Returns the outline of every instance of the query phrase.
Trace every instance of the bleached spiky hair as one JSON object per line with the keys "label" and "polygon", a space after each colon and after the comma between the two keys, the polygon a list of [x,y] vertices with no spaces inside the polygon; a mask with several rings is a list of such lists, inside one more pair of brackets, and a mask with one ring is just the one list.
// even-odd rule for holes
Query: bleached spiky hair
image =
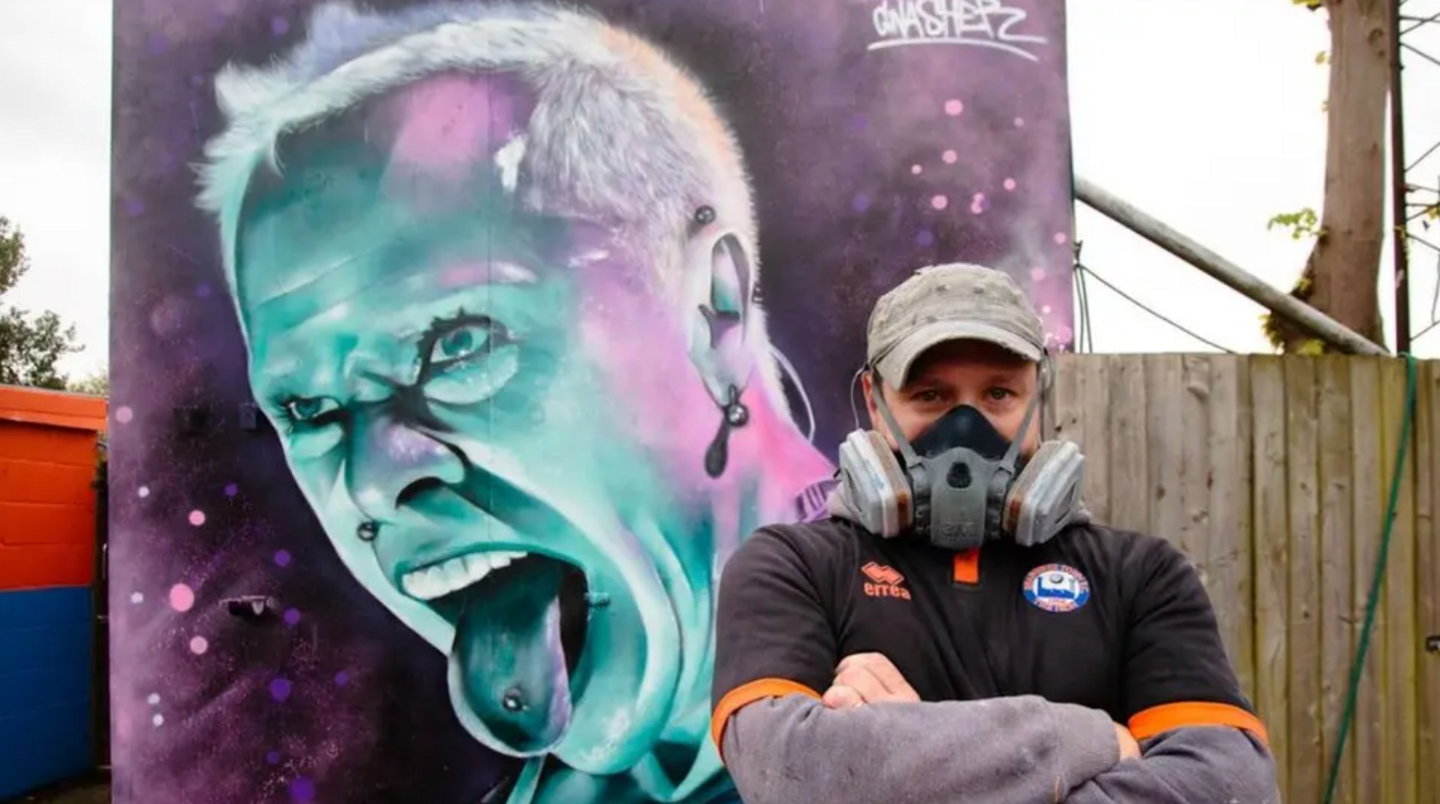
{"label": "bleached spiky hair", "polygon": [[[526,130],[503,150],[509,159],[520,153],[515,195],[529,209],[614,225],[656,265],[659,285],[673,295],[683,287],[684,250],[695,210],[705,204],[715,209],[717,224],[733,231],[747,249],[758,282],[758,243],[750,187],[738,142],[698,80],[649,43],[585,11],[525,2],[439,2],[382,14],[358,10],[341,1],[315,8],[304,40],[286,56],[264,67],[225,66],[215,78],[217,98],[226,126],[205,148],[199,206],[215,216],[220,232],[227,278],[233,287],[240,214],[252,176],[262,167],[282,173],[277,151],[282,137],[307,130],[395,89],[446,71],[503,71],[519,75],[538,96]],[[765,327],[763,311],[753,304],[745,335],[768,395],[782,414],[788,413]]]}

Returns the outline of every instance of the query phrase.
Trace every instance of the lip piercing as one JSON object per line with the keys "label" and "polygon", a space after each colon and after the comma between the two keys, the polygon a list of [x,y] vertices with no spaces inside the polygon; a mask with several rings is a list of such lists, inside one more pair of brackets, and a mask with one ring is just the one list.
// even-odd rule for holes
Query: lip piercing
{"label": "lip piercing", "polygon": [[373,520],[364,520],[357,528],[356,532],[357,536],[361,541],[368,542],[374,541],[378,536],[380,525]]}
{"label": "lip piercing", "polygon": [[502,707],[506,710],[513,713],[519,712],[525,708],[525,703],[523,694],[518,686],[512,686],[502,695]]}

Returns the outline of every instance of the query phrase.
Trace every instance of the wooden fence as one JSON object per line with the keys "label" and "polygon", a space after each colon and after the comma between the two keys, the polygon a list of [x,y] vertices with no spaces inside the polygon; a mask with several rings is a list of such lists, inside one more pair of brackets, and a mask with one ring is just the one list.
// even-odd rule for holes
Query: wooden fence
{"label": "wooden fence", "polygon": [[[1100,521],[1152,533],[1174,541],[1195,563],[1214,602],[1223,638],[1246,692],[1270,730],[1286,804],[1322,801],[1382,536],[1384,514],[1400,441],[1406,389],[1406,365],[1401,359],[1339,356],[1073,355],[1062,358],[1046,425],[1088,449],[1086,499]],[[1417,398],[1382,591],[1335,801],[1359,804],[1440,803],[1440,653],[1426,651],[1427,636],[1440,635],[1440,595],[1436,515],[1440,494],[1440,362],[1417,363]]]}

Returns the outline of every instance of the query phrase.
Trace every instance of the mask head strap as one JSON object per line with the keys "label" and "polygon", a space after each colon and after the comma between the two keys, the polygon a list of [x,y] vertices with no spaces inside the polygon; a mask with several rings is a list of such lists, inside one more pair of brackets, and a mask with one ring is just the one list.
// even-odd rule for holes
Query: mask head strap
{"label": "mask head strap", "polygon": [[885,380],[873,366],[868,369],[875,382],[872,384],[874,401],[877,409],[898,445],[907,467],[913,470],[920,468],[922,463],[918,455],[903,434],[884,400],[883,387]]}
{"label": "mask head strap", "polygon": [[1027,435],[1032,420],[1039,406],[1040,400],[1043,392],[1037,388],[1037,392],[1033,395],[1027,407],[1016,437],[1012,440],[1008,449],[1000,464],[1001,468],[1006,471],[1008,476],[1013,476],[1019,452]]}

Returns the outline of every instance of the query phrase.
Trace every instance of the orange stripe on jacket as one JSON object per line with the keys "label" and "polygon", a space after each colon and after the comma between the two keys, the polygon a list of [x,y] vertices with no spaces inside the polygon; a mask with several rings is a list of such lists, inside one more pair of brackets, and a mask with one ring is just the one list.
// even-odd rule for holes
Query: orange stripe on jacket
{"label": "orange stripe on jacket", "polygon": [[1144,740],[1178,728],[1202,726],[1228,726],[1249,731],[1269,747],[1268,733],[1264,725],[1256,716],[1241,708],[1226,704],[1207,702],[1178,702],[1153,707],[1136,714],[1129,720],[1128,728],[1137,740]]}
{"label": "orange stripe on jacket", "polygon": [[791,694],[802,694],[820,700],[821,695],[805,685],[784,678],[763,678],[743,684],[727,693],[716,706],[712,715],[711,736],[719,751],[722,746],[722,740],[724,729],[732,715],[746,705],[768,697],[780,697]]}
{"label": "orange stripe on jacket", "polygon": [[978,547],[956,553],[953,559],[952,574],[954,582],[972,585],[979,583],[980,573],[980,551]]}

